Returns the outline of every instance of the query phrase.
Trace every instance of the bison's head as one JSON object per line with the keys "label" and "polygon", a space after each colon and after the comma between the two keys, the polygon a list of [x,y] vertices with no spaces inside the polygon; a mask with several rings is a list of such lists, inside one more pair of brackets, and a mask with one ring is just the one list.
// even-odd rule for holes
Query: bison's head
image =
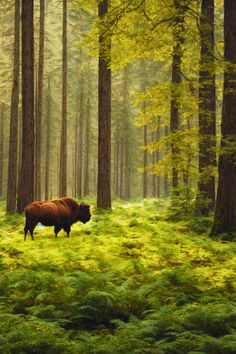
{"label": "bison's head", "polygon": [[91,216],[90,210],[90,206],[83,203],[81,203],[79,209],[79,213],[78,220],[79,220],[84,223],[88,222],[90,220]]}

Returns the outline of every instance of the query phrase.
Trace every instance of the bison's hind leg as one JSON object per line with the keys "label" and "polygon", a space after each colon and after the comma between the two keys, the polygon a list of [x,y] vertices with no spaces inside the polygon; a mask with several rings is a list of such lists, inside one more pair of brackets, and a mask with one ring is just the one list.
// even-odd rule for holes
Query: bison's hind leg
{"label": "bison's hind leg", "polygon": [[28,220],[26,219],[24,230],[24,242],[26,239],[26,237],[29,230],[28,224]]}
{"label": "bison's hind leg", "polygon": [[34,240],[34,238],[33,233],[35,228],[37,224],[37,221],[33,220],[29,221],[31,222],[27,222],[27,226],[31,236],[31,239]]}

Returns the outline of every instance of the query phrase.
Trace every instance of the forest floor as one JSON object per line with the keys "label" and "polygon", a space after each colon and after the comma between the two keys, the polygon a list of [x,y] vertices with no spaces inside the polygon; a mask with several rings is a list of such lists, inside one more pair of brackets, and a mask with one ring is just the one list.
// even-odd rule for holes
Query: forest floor
{"label": "forest floor", "polygon": [[236,296],[235,291],[236,243],[208,238],[207,233],[209,220],[201,218],[172,221],[166,219],[165,201],[153,199],[133,202],[114,201],[113,211],[99,211],[92,209],[92,219],[86,224],[73,224],[69,240],[63,230],[58,235],[58,239],[54,238],[53,228],[38,226],[35,230],[35,241],[31,241],[30,234],[23,242],[24,217],[16,214],[5,215],[5,203],[0,202],[0,353],[111,353],[165,353],[199,353],[231,354],[236,353]]}

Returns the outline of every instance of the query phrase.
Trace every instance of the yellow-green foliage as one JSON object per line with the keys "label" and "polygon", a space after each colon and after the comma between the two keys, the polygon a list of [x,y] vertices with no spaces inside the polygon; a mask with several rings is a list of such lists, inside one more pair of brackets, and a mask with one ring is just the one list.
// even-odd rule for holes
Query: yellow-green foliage
{"label": "yellow-green foliage", "polygon": [[37,227],[35,231],[35,242],[28,236],[25,243],[23,239],[24,216],[15,215],[5,215],[3,203],[0,210],[0,352],[5,353],[179,353],[223,353],[227,354],[236,352],[236,320],[234,282],[236,264],[234,244],[210,239],[206,235],[194,233],[187,222],[171,222],[164,219],[165,202],[160,200],[146,200],[138,202],[114,202],[113,211],[98,211],[94,209],[92,219],[85,225],[78,223],[73,225],[70,238],[62,231],[54,238],[53,228]]}

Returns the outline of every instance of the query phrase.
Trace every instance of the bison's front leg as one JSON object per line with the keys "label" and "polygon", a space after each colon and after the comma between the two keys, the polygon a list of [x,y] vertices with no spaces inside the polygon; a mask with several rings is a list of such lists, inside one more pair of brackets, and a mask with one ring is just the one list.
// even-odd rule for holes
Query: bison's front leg
{"label": "bison's front leg", "polygon": [[62,227],[58,225],[56,225],[54,229],[55,237],[57,238],[58,231],[59,232],[62,228]]}

